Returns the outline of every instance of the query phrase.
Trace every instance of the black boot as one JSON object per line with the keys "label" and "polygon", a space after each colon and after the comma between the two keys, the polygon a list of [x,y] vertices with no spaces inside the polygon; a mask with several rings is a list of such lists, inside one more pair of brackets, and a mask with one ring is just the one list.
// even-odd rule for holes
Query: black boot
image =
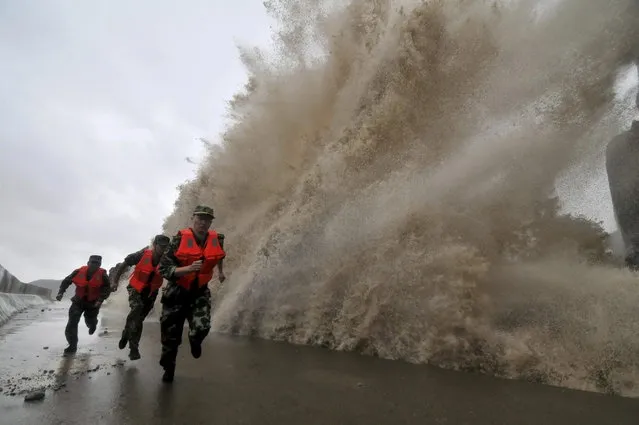
{"label": "black boot", "polygon": [[175,363],[165,359],[161,357],[159,364],[164,368],[164,373],[162,379],[163,382],[167,382],[168,383],[173,382],[175,369]]}
{"label": "black boot", "polygon": [[201,357],[202,351],[201,342],[199,342],[193,339],[189,339],[190,343],[191,351],[193,357],[197,359]]}
{"label": "black boot", "polygon": [[121,339],[119,341],[118,346],[121,350],[125,348],[128,342],[128,339],[127,334],[125,329],[122,333]]}
{"label": "black boot", "polygon": [[164,367],[164,373],[162,379],[163,382],[170,383],[174,381],[175,364],[169,364],[165,366]]}
{"label": "black boot", "polygon": [[73,344],[70,344],[69,346],[64,349],[64,354],[72,354],[76,352],[77,350],[77,345]]}
{"label": "black boot", "polygon": [[89,335],[93,335],[95,333],[97,325],[91,325],[89,328]]}
{"label": "black boot", "polygon": [[130,350],[129,356],[130,360],[137,360],[141,358],[138,348],[135,348],[131,347]]}
{"label": "black boot", "polygon": [[174,367],[170,367],[170,368],[165,369],[162,379],[163,382],[169,383],[173,382],[174,378]]}

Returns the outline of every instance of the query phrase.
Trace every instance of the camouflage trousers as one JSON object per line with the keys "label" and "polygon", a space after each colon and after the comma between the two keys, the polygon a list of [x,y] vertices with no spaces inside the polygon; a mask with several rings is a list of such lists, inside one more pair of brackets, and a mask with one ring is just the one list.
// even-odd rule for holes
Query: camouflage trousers
{"label": "camouflage trousers", "polygon": [[93,333],[98,323],[98,316],[100,308],[93,307],[95,303],[72,299],[72,303],[68,312],[68,321],[65,330],[66,339],[70,346],[77,346],[78,340],[78,325],[83,314],[84,316],[84,320],[91,333]]}
{"label": "camouflage trousers", "polygon": [[205,287],[194,292],[190,292],[170,282],[165,288],[161,300],[163,308],[160,320],[162,351],[160,363],[164,365],[174,365],[182,338],[184,324],[187,320],[189,327],[189,340],[191,344],[201,344],[210,331],[211,311],[211,296],[209,288]]}
{"label": "camouflage trousers", "polygon": [[127,317],[124,329],[121,336],[128,341],[130,349],[138,349],[143,329],[143,323],[146,318],[153,307],[159,291],[152,293],[148,291],[140,293],[130,286],[126,286],[129,294],[129,301],[130,311]]}

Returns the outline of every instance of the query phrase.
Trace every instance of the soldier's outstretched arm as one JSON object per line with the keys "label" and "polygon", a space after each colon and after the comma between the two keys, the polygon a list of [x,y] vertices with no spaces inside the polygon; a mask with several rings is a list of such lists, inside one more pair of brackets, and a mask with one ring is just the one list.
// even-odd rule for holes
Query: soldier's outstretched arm
{"label": "soldier's outstretched arm", "polygon": [[80,269],[75,269],[72,273],[63,279],[60,285],[58,293],[56,297],[56,300],[60,301],[65,292],[72,283],[72,279],[75,277],[79,270]]}
{"label": "soldier's outstretched arm", "polygon": [[170,243],[160,261],[160,264],[158,270],[160,274],[165,279],[170,280],[174,277],[174,273],[179,264],[175,254],[181,242],[181,234],[178,232],[172,239]]}
{"label": "soldier's outstretched arm", "polygon": [[108,298],[111,292],[111,283],[106,270],[104,270],[103,273],[103,281],[102,285],[100,289],[100,295],[98,299],[98,303],[102,305],[102,302]]}
{"label": "soldier's outstretched arm", "polygon": [[128,268],[134,266],[141,260],[143,255],[146,248],[139,249],[140,250],[130,254],[125,257],[124,261],[117,269],[111,283],[112,291],[116,291],[121,277]]}
{"label": "soldier's outstretched arm", "polygon": [[121,263],[117,268],[115,271],[114,276],[112,280],[112,291],[114,292],[117,290],[120,279],[125,270],[128,268],[128,265],[124,263]]}

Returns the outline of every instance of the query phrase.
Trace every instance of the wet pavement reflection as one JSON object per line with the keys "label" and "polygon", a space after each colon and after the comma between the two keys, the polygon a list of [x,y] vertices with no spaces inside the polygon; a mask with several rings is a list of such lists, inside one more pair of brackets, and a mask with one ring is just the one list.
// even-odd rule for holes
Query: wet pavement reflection
{"label": "wet pavement reflection", "polygon": [[[306,347],[212,334],[205,344],[202,359],[191,359],[187,344],[181,346],[175,383],[161,383],[162,370],[159,365],[159,324],[153,319],[146,323],[141,343],[142,360],[128,361],[128,351],[116,348],[125,313],[104,308],[97,332],[91,337],[81,321],[79,349],[75,356],[63,356],[67,303],[55,303],[19,314],[8,324],[0,329],[0,424],[215,424],[485,424],[636,424],[639,419],[639,400],[581,392],[413,365]],[[24,402],[24,394],[39,388],[47,389],[43,400],[30,403]]]}

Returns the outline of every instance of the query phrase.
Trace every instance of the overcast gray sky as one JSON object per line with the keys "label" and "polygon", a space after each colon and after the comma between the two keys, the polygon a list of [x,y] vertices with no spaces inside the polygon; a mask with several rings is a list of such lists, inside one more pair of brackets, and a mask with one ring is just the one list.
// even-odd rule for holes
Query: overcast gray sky
{"label": "overcast gray sky", "polygon": [[190,0],[186,2],[150,0],[94,2],[66,0],[32,2],[16,0],[0,2],[0,203],[0,264],[24,282],[42,278],[61,278],[87,261],[88,254],[102,254],[106,268],[115,264],[127,254],[144,246],[152,235],[160,231],[163,218],[172,211],[177,185],[192,176],[195,166],[186,162],[185,157],[199,158],[204,152],[198,137],[216,138],[223,126],[226,102],[246,80],[235,42],[264,45],[270,42],[270,22],[260,0]]}

